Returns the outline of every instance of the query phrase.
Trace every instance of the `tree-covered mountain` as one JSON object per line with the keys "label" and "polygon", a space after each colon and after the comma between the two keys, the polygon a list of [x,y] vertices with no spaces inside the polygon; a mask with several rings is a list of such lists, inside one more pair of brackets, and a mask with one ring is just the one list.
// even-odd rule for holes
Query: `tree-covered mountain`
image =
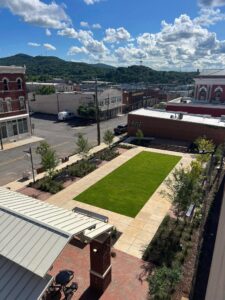
{"label": "tree-covered mountain", "polygon": [[26,65],[27,71],[27,79],[34,81],[47,81],[53,78],[58,77],[62,78],[66,80],[71,80],[75,82],[79,82],[83,80],[92,80],[97,77],[100,80],[108,81],[118,83],[135,83],[139,82],[158,83],[175,83],[184,84],[191,83],[196,73],[185,72],[165,71],[157,71],[145,66],[140,66],[120,67],[116,68],[105,64],[89,64],[77,62],[69,62],[53,56],[38,56],[34,57],[24,54],[19,54],[4,58],[0,58],[0,65],[16,65],[21,66]]}

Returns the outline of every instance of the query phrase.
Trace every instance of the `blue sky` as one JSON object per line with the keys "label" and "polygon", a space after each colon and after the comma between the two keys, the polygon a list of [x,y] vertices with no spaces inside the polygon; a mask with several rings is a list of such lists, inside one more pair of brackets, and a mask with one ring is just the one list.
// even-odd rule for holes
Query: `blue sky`
{"label": "blue sky", "polygon": [[220,68],[225,67],[225,33],[223,29],[225,24],[225,0],[96,0],[58,0],[54,2],[45,0],[0,0],[0,10],[1,24],[5,25],[1,33],[0,56],[3,57],[13,55],[17,53],[25,53],[31,55],[53,55],[70,61],[82,61],[90,63],[102,62],[118,66],[124,66],[141,63],[155,69],[168,70],[173,69],[194,70],[198,68]]}

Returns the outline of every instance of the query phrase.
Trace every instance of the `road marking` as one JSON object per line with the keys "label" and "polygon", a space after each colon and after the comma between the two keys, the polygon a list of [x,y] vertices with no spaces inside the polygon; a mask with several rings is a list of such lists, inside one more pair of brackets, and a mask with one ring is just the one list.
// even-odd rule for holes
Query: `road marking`
{"label": "road marking", "polygon": [[67,142],[63,142],[63,143],[52,146],[52,148],[56,148],[66,144],[72,143],[68,141]]}
{"label": "road marking", "polygon": [[24,156],[21,156],[10,160],[3,163],[0,163],[0,166],[3,166],[17,161],[20,160],[24,159]]}

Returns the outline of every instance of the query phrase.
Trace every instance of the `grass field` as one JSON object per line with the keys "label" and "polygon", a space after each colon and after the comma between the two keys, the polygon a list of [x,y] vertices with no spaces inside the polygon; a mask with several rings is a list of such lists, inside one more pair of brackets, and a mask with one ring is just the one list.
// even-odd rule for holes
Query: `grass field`
{"label": "grass field", "polygon": [[75,200],[112,211],[131,217],[135,217],[137,214],[157,188],[164,180],[181,158],[180,156],[167,155],[143,151],[108,175],[98,182],[76,197]]}

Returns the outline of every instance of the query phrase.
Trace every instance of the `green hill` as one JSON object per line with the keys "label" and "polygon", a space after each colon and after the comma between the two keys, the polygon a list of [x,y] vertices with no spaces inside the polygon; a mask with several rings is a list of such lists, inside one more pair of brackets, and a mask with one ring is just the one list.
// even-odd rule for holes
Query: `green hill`
{"label": "green hill", "polygon": [[116,83],[135,83],[139,82],[158,83],[182,84],[191,83],[196,73],[180,72],[174,72],[156,71],[148,67],[142,66],[118,67],[118,68],[100,63],[98,64],[89,64],[77,62],[69,62],[53,56],[38,56],[34,57],[24,54],[18,54],[13,56],[4,58],[0,58],[0,65],[16,65],[21,66],[26,65],[27,69],[27,79],[34,81],[47,81],[55,77],[59,77],[67,80],[71,80],[75,82],[79,82],[83,80],[92,80],[97,77],[99,80],[115,82]]}

